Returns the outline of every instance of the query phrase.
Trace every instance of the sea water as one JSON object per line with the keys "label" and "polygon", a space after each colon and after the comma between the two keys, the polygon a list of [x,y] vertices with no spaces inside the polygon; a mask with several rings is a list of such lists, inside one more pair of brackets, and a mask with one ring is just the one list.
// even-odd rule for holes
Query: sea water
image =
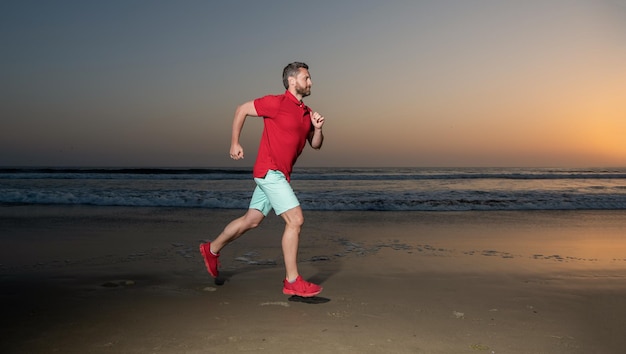
{"label": "sea water", "polygon": [[[565,169],[561,168],[300,168],[296,166],[292,178],[292,185],[304,210],[450,211],[483,210],[612,210],[626,209],[626,168]],[[174,207],[245,209],[255,186],[250,169],[191,168],[0,168],[0,204],[96,205],[101,206]]]}

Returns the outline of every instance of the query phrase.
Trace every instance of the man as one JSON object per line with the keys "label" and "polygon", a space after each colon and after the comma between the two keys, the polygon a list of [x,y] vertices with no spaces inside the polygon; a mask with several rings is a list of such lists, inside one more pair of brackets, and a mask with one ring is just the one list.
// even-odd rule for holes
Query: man
{"label": "man", "polygon": [[233,122],[230,152],[230,157],[235,160],[244,159],[243,149],[239,142],[240,135],[245,121],[248,116],[264,117],[264,126],[257,158],[252,172],[257,186],[254,191],[248,210],[243,216],[230,222],[215,240],[199,245],[208,271],[214,278],[218,277],[219,253],[222,248],[248,231],[258,226],[272,209],[285,220],[285,227],[282,239],[282,247],[286,272],[283,289],[283,294],[311,297],[323,291],[321,286],[306,281],[298,274],[297,259],[299,236],[304,219],[300,204],[289,183],[292,169],[307,142],[316,150],[321,148],[324,138],[322,130],[325,118],[302,103],[303,98],[310,95],[312,83],[307,64],[295,62],[286,66],[283,71],[283,82],[286,92],[281,95],[268,95],[242,104],[236,110]]}

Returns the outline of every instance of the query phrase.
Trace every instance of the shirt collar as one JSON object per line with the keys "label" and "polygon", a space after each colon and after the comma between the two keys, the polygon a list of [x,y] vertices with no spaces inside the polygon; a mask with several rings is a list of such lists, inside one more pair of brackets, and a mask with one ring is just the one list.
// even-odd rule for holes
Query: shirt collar
{"label": "shirt collar", "polygon": [[296,98],[292,93],[287,90],[286,89],[285,94],[289,99],[290,100],[296,104],[300,107],[303,108],[305,107],[304,103]]}

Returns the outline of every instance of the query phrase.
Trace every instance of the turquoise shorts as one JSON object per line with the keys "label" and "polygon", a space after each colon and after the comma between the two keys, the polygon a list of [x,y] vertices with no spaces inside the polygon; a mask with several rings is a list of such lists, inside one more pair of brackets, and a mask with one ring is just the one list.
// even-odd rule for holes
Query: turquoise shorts
{"label": "turquoise shorts", "polygon": [[300,204],[284,174],[282,172],[270,169],[264,178],[254,178],[257,185],[253,193],[249,208],[261,211],[266,217],[273,208],[277,216],[285,212],[300,205]]}

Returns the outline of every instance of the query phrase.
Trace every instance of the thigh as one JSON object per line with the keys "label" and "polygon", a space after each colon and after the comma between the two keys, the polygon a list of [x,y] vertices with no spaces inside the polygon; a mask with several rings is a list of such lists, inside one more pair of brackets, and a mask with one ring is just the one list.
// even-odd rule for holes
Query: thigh
{"label": "thigh", "polygon": [[249,209],[257,210],[263,214],[263,216],[267,216],[272,209],[270,202],[265,193],[257,184],[257,186],[254,191],[249,205]]}

